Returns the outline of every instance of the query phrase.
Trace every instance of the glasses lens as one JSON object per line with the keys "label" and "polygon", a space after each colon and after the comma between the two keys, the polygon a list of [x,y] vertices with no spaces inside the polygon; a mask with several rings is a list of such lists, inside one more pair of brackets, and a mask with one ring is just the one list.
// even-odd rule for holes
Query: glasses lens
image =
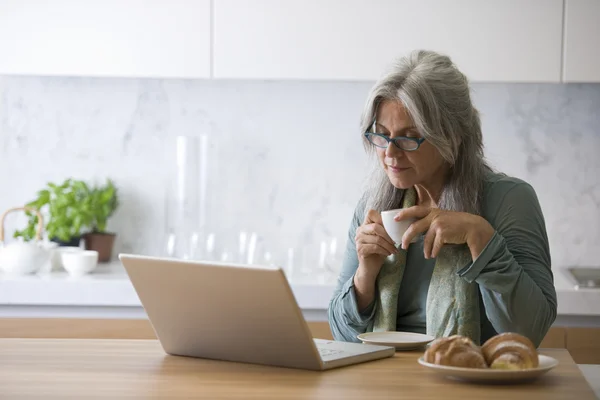
{"label": "glasses lens", "polygon": [[418,143],[414,141],[407,138],[399,137],[395,141],[399,148],[403,150],[410,151],[416,150],[418,147]]}
{"label": "glasses lens", "polygon": [[378,147],[387,147],[388,145],[388,141],[383,137],[376,134],[370,133],[368,133],[367,136],[368,140],[374,145]]}

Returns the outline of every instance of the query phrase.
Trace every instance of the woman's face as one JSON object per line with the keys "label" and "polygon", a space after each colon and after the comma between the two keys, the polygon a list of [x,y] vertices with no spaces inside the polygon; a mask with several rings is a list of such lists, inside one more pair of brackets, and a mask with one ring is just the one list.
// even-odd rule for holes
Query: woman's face
{"label": "woman's face", "polygon": [[[425,140],[416,151],[405,151],[390,143],[387,148],[376,148],[378,156],[390,181],[396,188],[405,189],[418,185],[426,186],[437,185],[439,181],[443,179],[446,168],[446,164],[440,153],[432,144]],[[401,136],[419,138],[421,137],[408,113],[400,102],[386,100],[379,105],[376,120],[376,132],[394,138]]]}

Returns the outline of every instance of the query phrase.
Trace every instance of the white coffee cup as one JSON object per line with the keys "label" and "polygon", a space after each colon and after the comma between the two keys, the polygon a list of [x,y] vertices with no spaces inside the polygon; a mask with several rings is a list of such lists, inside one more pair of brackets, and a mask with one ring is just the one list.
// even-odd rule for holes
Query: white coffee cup
{"label": "white coffee cup", "polygon": [[404,219],[400,221],[395,221],[394,218],[398,213],[402,209],[396,209],[392,210],[383,211],[381,214],[383,225],[386,231],[392,240],[397,244],[401,244],[403,235],[407,230],[410,225],[418,219],[415,218]]}

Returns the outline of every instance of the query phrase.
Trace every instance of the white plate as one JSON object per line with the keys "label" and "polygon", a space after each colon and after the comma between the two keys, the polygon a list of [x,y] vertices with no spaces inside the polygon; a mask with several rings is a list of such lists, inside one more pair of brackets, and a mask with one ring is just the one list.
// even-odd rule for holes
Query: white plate
{"label": "white plate", "polygon": [[388,332],[370,332],[358,335],[357,338],[361,340],[364,343],[375,345],[387,346],[394,347],[398,350],[411,350],[420,348],[434,340],[434,337],[422,334],[410,332],[404,332],[390,331]]}
{"label": "white plate", "polygon": [[425,362],[421,356],[417,362],[422,365],[438,374],[448,378],[467,381],[485,383],[515,383],[532,380],[539,377],[552,369],[558,365],[558,361],[551,357],[543,355],[539,355],[539,366],[535,368],[523,370],[505,370],[489,369],[467,368],[437,365]]}

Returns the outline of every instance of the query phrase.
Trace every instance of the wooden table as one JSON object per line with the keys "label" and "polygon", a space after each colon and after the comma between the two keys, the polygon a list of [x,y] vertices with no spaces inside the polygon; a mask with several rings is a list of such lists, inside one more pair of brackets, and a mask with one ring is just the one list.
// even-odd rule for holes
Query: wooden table
{"label": "wooden table", "polygon": [[415,362],[422,352],[399,352],[391,358],[324,372],[316,372],[171,356],[165,354],[156,340],[0,339],[0,399],[46,398],[101,398],[148,399],[152,398],[269,399],[370,399],[453,399],[480,398],[505,400],[528,399],[595,399],[594,394],[567,351],[560,348],[540,351],[559,360],[559,366],[534,383],[509,386],[468,384],[440,378]]}

